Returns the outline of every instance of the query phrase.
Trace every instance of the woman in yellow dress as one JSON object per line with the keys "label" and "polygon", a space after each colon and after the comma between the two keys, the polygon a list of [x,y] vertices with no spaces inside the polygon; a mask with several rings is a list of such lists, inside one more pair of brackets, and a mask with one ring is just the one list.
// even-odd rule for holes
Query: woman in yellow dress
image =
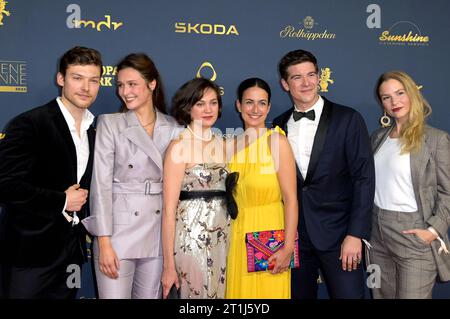
{"label": "woman in yellow dress", "polygon": [[[238,217],[232,221],[231,241],[228,255],[227,264],[226,298],[247,298],[251,299],[268,298],[290,298],[290,262],[294,249],[294,244],[297,227],[298,213],[298,207],[296,189],[296,174],[294,157],[287,139],[282,129],[267,129],[265,123],[270,107],[271,90],[268,84],[263,80],[258,78],[245,79],[239,86],[238,91],[237,109],[240,113],[245,125],[245,132],[234,141],[236,151],[229,164],[230,171],[239,173],[235,196],[238,207]],[[247,272],[247,254],[245,241],[246,233],[258,231],[274,230],[285,229],[285,246],[275,253],[267,262],[274,267],[269,271]]]}

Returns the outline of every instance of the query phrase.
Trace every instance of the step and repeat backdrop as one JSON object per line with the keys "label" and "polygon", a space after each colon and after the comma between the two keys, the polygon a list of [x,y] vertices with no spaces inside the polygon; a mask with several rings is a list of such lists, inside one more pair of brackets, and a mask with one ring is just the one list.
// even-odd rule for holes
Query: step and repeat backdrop
{"label": "step and repeat backdrop", "polygon": [[[220,86],[224,105],[222,116],[216,126],[221,129],[242,127],[235,105],[237,85],[245,78],[255,76],[265,79],[273,90],[272,107],[268,122],[292,105],[290,99],[280,86],[277,65],[281,57],[290,50],[303,49],[310,51],[317,56],[321,73],[320,90],[322,95],[336,102],[351,106],[361,112],[371,133],[378,127],[381,110],[374,97],[374,85],[379,75],[385,71],[395,69],[404,70],[414,78],[433,108],[429,124],[450,132],[449,82],[450,66],[450,2],[446,0],[425,1],[421,0],[346,0],[342,1],[272,0],[262,1],[154,0],[150,1],[138,0],[39,0],[0,0],[0,132],[11,118],[24,111],[47,102],[59,94],[55,79],[58,59],[67,50],[76,45],[96,48],[102,53],[104,65],[100,93],[91,110],[95,115],[116,112],[120,105],[115,86],[116,63],[130,52],[145,52],[153,59],[160,72],[169,103],[174,92],[187,80],[199,76],[210,78]],[[90,265],[84,267],[80,298],[95,298],[95,286]],[[434,294],[434,298],[450,298],[450,284],[437,284]]]}

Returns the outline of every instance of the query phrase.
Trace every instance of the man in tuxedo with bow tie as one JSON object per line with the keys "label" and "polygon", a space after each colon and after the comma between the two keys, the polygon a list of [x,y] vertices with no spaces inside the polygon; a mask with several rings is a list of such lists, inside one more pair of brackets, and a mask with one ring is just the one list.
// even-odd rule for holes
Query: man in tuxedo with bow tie
{"label": "man in tuxedo with bow tie", "polygon": [[373,156],[371,152],[368,132],[363,119],[359,113],[351,108],[333,103],[318,94],[319,75],[317,61],[312,53],[302,50],[288,52],[281,60],[279,66],[282,86],[290,95],[295,105],[273,121],[273,126],[279,126],[285,130],[294,153],[297,166],[297,188],[299,207],[299,221],[298,225],[299,237],[300,268],[292,270],[291,283],[292,299],[317,299],[319,268],[331,298],[364,298],[364,275],[361,263],[363,252],[363,241],[370,238],[372,209],[375,182]]}
{"label": "man in tuxedo with bow tie", "polygon": [[0,141],[0,202],[3,207],[4,218],[0,232],[0,259],[2,271],[2,279],[5,298],[44,298],[49,299],[72,298],[76,296],[77,289],[68,283],[69,277],[77,267],[67,267],[77,264],[80,270],[85,260],[85,241],[86,233],[79,220],[87,216],[87,201],[92,169],[95,132],[92,124],[94,116],[87,110],[95,100],[99,90],[102,71],[102,63],[100,53],[92,48],[74,47],[62,56],[56,80],[61,89],[61,96],[44,105],[21,114],[11,120],[4,131],[5,135]]}

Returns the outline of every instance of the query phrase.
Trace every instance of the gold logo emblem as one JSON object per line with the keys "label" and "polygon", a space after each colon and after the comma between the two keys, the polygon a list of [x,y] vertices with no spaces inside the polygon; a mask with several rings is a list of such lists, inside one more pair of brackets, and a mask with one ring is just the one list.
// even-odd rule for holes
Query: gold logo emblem
{"label": "gold logo emblem", "polygon": [[25,61],[0,61],[0,92],[27,93],[27,65]]}
{"label": "gold logo emblem", "polygon": [[332,77],[331,76],[332,70],[331,72],[330,68],[326,67],[321,69],[319,83],[320,88],[320,92],[328,92],[328,88],[329,84],[334,84],[334,80],[330,78]]}
{"label": "gold logo emblem", "polygon": [[[217,78],[217,73],[211,63],[207,61],[204,61],[197,71],[196,76],[198,78],[202,77],[204,78],[208,78],[212,81],[215,81]],[[211,73],[212,72],[211,76],[207,76],[201,75],[204,73],[204,69],[210,69]],[[224,89],[223,87],[219,87],[220,95],[224,95]]]}
{"label": "gold logo emblem", "polygon": [[112,87],[115,83],[115,77],[117,73],[117,66],[105,65],[104,65],[101,79],[100,83],[102,87]]}
{"label": "gold logo emblem", "polygon": [[238,36],[239,33],[235,25],[225,26],[227,25],[217,24],[191,23],[180,22],[175,22],[175,32],[178,33],[201,34],[206,35],[234,35]]}
{"label": "gold logo emblem", "polygon": [[96,21],[88,20],[78,20],[74,19],[73,21],[75,26],[75,28],[80,28],[82,25],[84,28],[88,28],[89,26],[93,29],[95,29],[99,32],[101,32],[103,27],[104,28],[111,29],[111,27],[114,31],[123,26],[123,22],[117,22],[111,21],[111,16],[109,15],[104,15],[105,19],[104,21],[94,22]]}
{"label": "gold logo emblem", "polygon": [[314,19],[310,16],[306,16],[303,20],[303,24],[306,29],[312,29],[314,26]]}
{"label": "gold logo emblem", "polygon": [[318,25],[312,16],[305,16],[302,21],[298,22],[299,28],[298,26],[290,25],[285,26],[280,32],[280,37],[283,38],[298,38],[298,39],[311,41],[318,40],[332,40],[336,38],[336,34],[329,32],[327,28],[320,30],[315,30],[314,26]]}
{"label": "gold logo emblem", "polygon": [[[206,61],[200,66],[200,67],[197,72],[196,77],[198,78],[202,77],[202,70],[205,68],[209,68],[212,72],[212,76],[209,78],[211,81],[215,81],[217,77],[217,74],[213,66],[210,62]],[[204,78],[208,78],[204,76],[203,76]]]}
{"label": "gold logo emblem", "polygon": [[4,139],[5,138],[6,134],[2,133],[0,133],[0,140]]}
{"label": "gold logo emblem", "polygon": [[7,11],[6,8],[6,4],[9,2],[2,0],[0,0],[0,26],[5,24],[3,22],[4,15],[9,16],[10,16],[10,11]]}
{"label": "gold logo emblem", "polygon": [[380,44],[389,45],[404,45],[425,46],[429,45],[430,37],[422,33],[420,29],[415,23],[408,21],[400,21],[395,23],[387,30],[383,31],[379,37]]}

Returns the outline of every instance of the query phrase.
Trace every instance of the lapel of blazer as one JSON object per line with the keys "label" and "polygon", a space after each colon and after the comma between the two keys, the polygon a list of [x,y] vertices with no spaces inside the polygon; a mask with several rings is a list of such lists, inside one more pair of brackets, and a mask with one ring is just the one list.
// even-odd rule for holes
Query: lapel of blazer
{"label": "lapel of blazer", "polygon": [[326,138],[327,132],[331,119],[332,112],[333,108],[333,104],[329,101],[323,97],[324,103],[323,110],[320,118],[318,127],[315,135],[309,163],[307,173],[304,184],[306,185],[310,183],[316,169]]}
{"label": "lapel of blazer", "polygon": [[89,144],[89,145],[90,156],[89,154],[90,161],[92,157],[93,158],[94,149],[95,141],[95,128],[91,125],[87,131]]}
{"label": "lapel of blazer", "polygon": [[88,178],[88,180],[84,182],[86,183],[87,187],[89,187],[90,182],[89,180],[92,173],[93,160],[94,156],[95,133],[95,128],[91,125],[87,131],[88,140],[89,144],[89,154],[88,161],[85,172],[81,180],[84,181],[84,179]]}
{"label": "lapel of blazer", "polygon": [[49,103],[49,112],[53,118],[53,122],[56,127],[59,134],[63,141],[62,147],[66,149],[69,160],[70,165],[72,169],[70,173],[72,174],[71,178],[76,184],[77,178],[77,159],[75,146],[73,142],[72,136],[69,128],[56,100],[54,100]]}
{"label": "lapel of blazer", "polygon": [[[145,128],[142,128],[134,111],[129,111],[126,113],[127,127],[124,131],[124,135],[134,144],[140,148],[161,170],[162,168],[162,157],[160,152],[153,141],[155,140],[155,135],[153,139],[146,133]],[[155,124],[154,131],[153,135],[157,131],[158,125],[158,121],[162,121],[160,119],[159,113],[157,111],[157,118]]]}
{"label": "lapel of blazer", "polygon": [[[91,125],[87,131],[88,140],[89,144],[89,155],[87,165],[84,173],[79,183],[80,184],[82,188],[89,189],[91,180],[93,163],[94,155],[95,131],[95,128]],[[88,203],[84,205],[83,205],[82,209],[78,214],[81,219],[85,218],[85,217],[89,216],[89,203]]]}
{"label": "lapel of blazer", "polygon": [[[278,126],[286,133],[286,136],[290,135],[289,134],[287,127],[287,123],[289,120],[294,110],[294,107],[293,107],[287,111],[279,116],[277,119],[279,121],[274,121],[273,126],[273,127]],[[297,162],[296,165],[296,171],[297,177],[303,185],[304,181],[304,180],[302,175],[298,167]]]}
{"label": "lapel of blazer", "polygon": [[[426,164],[430,156],[431,156],[426,146],[428,139],[428,135],[425,133],[424,139],[421,146],[419,152],[410,152],[410,164],[411,176],[415,198],[419,207],[421,206],[419,189],[420,184],[421,176],[424,173]],[[380,131],[373,141],[372,146],[374,156],[378,151],[394,128],[395,124],[385,130]]]}
{"label": "lapel of blazer", "polygon": [[382,130],[375,136],[371,146],[372,146],[372,151],[374,155],[376,154],[379,149],[383,144],[388,137],[390,133],[391,133],[395,126],[396,125],[393,125],[387,129]]}
{"label": "lapel of blazer", "polygon": [[276,126],[278,125],[286,134],[286,135],[288,134],[287,123],[291,116],[294,110],[293,106],[292,108],[287,111],[280,116],[279,118],[279,122],[273,124]]}
{"label": "lapel of blazer", "polygon": [[420,198],[419,188],[422,174],[425,172],[426,165],[431,155],[427,147],[428,137],[425,131],[425,134],[419,150],[416,152],[411,152],[410,155],[411,177],[415,196],[418,206],[421,205]]}
{"label": "lapel of blazer", "polygon": [[157,120],[153,132],[153,140],[156,147],[160,150],[159,154],[164,154],[165,150],[165,146],[167,145],[167,141],[170,141],[172,138],[174,127],[168,120],[166,115],[158,111],[157,112]]}

